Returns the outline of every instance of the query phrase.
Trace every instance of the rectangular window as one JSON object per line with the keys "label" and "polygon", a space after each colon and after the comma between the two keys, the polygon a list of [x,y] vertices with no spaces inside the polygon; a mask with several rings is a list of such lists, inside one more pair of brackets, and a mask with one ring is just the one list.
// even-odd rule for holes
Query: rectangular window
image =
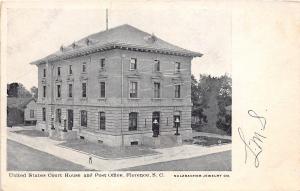
{"label": "rectangular window", "polygon": [[73,72],[72,69],[72,65],[69,65],[69,73],[71,76]]}
{"label": "rectangular window", "polygon": [[106,119],[105,116],[105,112],[99,112],[99,127],[101,130],[105,130],[105,123]]}
{"label": "rectangular window", "polygon": [[73,97],[72,93],[73,95],[73,84],[69,84],[68,89],[68,97],[71,98]]}
{"label": "rectangular window", "polygon": [[175,129],[177,124],[179,128],[180,126],[180,115],[174,115],[174,127]]}
{"label": "rectangular window", "polygon": [[82,83],[82,96],[84,99],[87,95],[86,94],[86,83]]}
{"label": "rectangular window", "polygon": [[180,62],[175,62],[175,73],[179,73],[181,68],[181,67],[180,64],[181,66]]}
{"label": "rectangular window", "polygon": [[160,70],[160,61],[158,60],[154,60],[154,70],[155,72],[159,72]]}
{"label": "rectangular window", "polygon": [[42,108],[42,117],[43,121],[46,121],[46,108]]}
{"label": "rectangular window", "polygon": [[43,96],[45,99],[46,95],[46,86],[43,86]]}
{"label": "rectangular window", "polygon": [[130,112],[132,113],[129,113],[129,131],[133,131],[137,130],[137,121],[138,113],[134,112]]}
{"label": "rectangular window", "polygon": [[60,76],[61,74],[61,67],[57,67],[57,75]]}
{"label": "rectangular window", "polygon": [[86,62],[84,62],[82,66],[82,72],[85,73],[86,71]]}
{"label": "rectangular window", "polygon": [[57,97],[60,98],[61,96],[61,85],[57,85]]}
{"label": "rectangular window", "polygon": [[130,82],[130,91],[129,89],[130,94],[130,98],[137,98],[138,94],[137,96],[137,82]]}
{"label": "rectangular window", "polygon": [[105,90],[106,92],[105,82],[100,82],[100,98],[105,98],[105,92],[106,94]]}
{"label": "rectangular window", "polygon": [[61,123],[61,109],[56,109],[56,123],[57,121],[60,125]]}
{"label": "rectangular window", "polygon": [[136,70],[137,68],[137,59],[135,58],[131,58],[130,61],[130,70]]}
{"label": "rectangular window", "polygon": [[158,82],[154,82],[154,98],[160,98],[160,83]]}
{"label": "rectangular window", "polygon": [[46,69],[43,69],[43,77],[46,77]]}
{"label": "rectangular window", "polygon": [[30,118],[34,118],[34,110],[30,110]]}
{"label": "rectangular window", "polygon": [[103,70],[105,69],[105,59],[103,58],[101,59],[100,60],[100,69]]}
{"label": "rectangular window", "polygon": [[180,94],[181,91],[179,90],[181,89],[180,85],[175,85],[175,98],[180,98],[181,95]]}
{"label": "rectangular window", "polygon": [[82,109],[80,117],[81,116],[80,118],[82,128],[83,127],[87,127],[87,111],[83,110]]}

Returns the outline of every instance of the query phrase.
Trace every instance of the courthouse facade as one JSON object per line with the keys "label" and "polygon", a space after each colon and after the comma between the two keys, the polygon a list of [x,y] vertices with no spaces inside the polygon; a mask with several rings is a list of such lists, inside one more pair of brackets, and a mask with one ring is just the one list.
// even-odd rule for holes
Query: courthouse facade
{"label": "courthouse facade", "polygon": [[60,50],[46,57],[33,62],[38,68],[38,92],[37,127],[46,131],[50,131],[52,123],[56,130],[63,130],[65,120],[67,131],[76,132],[76,137],[113,146],[143,144],[144,139],[153,135],[152,127],[154,121],[158,121],[159,131],[159,136],[174,135],[176,129],[174,120],[178,119],[179,133],[184,137],[191,137],[191,60],[195,57],[201,57],[202,54],[181,48],[166,42],[153,35],[126,24],[88,36],[65,47],[61,45]]}

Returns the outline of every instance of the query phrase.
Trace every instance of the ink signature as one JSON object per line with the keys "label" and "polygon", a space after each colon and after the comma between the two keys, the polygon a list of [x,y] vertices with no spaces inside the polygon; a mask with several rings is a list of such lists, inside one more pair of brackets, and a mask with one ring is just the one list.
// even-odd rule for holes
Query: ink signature
{"label": "ink signature", "polygon": [[267,124],[266,118],[262,116],[259,116],[256,112],[252,110],[248,110],[248,113],[250,117],[257,119],[260,123],[260,127],[258,131],[257,130],[255,131],[254,132],[252,136],[249,140],[246,140],[242,129],[240,126],[238,129],[239,135],[244,144],[245,154],[245,165],[247,162],[248,156],[248,152],[254,156],[254,164],[256,168],[258,168],[260,163],[260,162],[259,158],[263,151],[263,141],[268,137],[263,136],[263,134],[262,134],[266,127],[266,122]]}

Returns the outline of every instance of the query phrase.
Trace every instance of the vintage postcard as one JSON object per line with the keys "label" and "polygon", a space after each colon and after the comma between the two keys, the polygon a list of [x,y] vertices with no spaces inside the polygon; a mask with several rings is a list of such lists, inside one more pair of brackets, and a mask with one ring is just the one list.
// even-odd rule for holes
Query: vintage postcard
{"label": "vintage postcard", "polygon": [[1,188],[5,191],[26,190],[199,190],[300,190],[300,149],[299,145],[300,103],[300,3],[294,2],[259,1],[251,2],[221,1],[62,1],[3,1],[1,7]]}

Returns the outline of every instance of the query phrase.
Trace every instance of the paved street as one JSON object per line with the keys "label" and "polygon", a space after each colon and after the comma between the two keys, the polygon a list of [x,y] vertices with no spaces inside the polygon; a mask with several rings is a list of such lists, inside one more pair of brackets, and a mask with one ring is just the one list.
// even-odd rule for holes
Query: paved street
{"label": "paved street", "polygon": [[226,152],[222,152],[188,159],[177,160],[165,162],[156,163],[148,165],[139,166],[125,169],[121,169],[121,170],[132,171],[231,171],[231,151],[224,151]]}
{"label": "paved street", "polygon": [[7,170],[12,171],[77,171],[88,170],[84,166],[78,165],[66,160],[62,159],[41,151],[36,150],[22,144],[18,143],[14,141],[8,140],[7,143]]}

